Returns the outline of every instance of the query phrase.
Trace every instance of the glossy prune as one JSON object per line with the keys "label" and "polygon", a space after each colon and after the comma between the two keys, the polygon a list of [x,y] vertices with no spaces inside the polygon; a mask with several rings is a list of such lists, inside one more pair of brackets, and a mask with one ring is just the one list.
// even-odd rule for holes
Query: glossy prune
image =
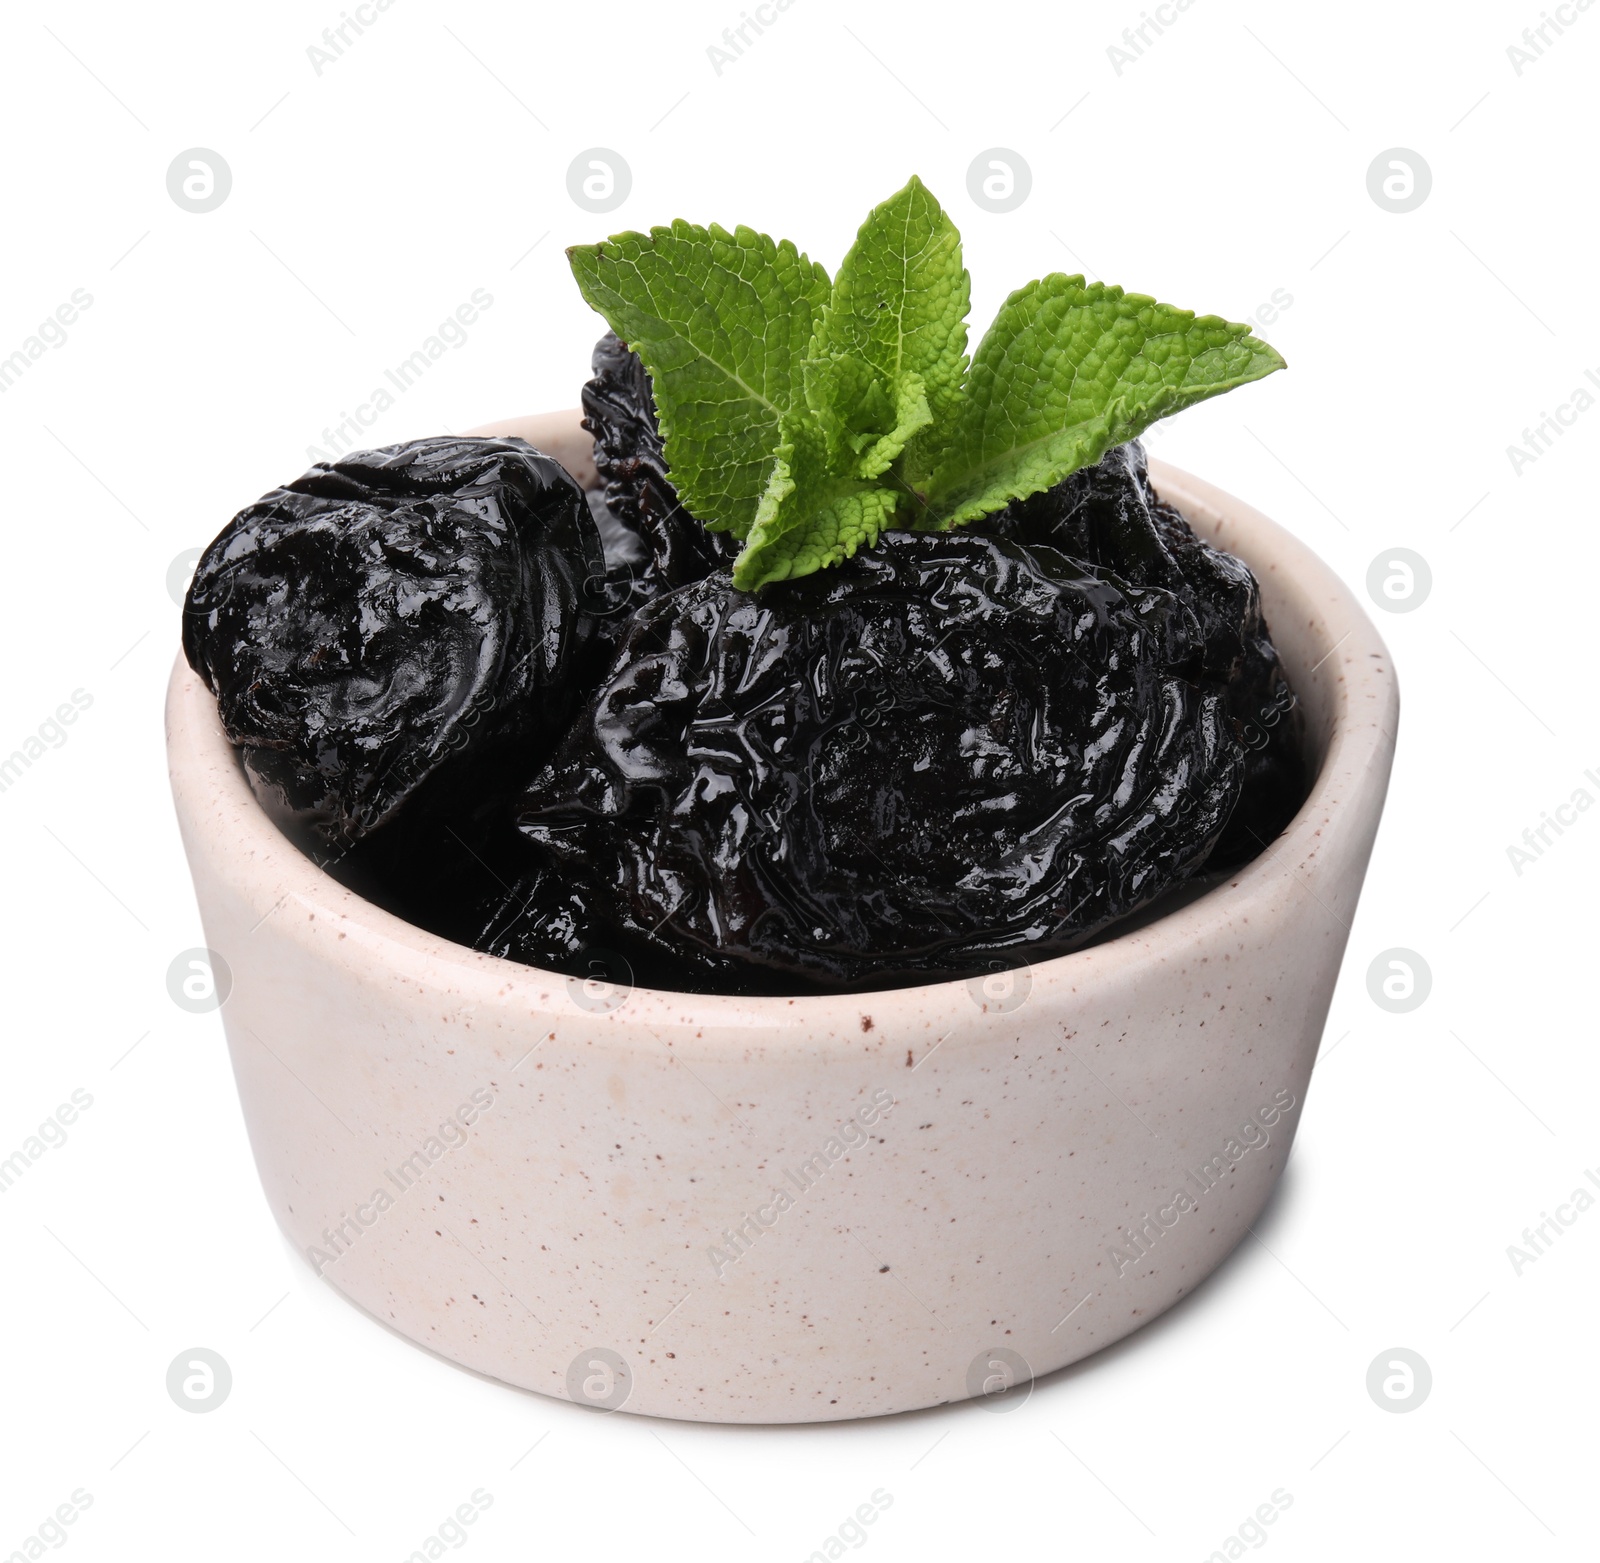
{"label": "glossy prune", "polygon": [[604,573],[599,538],[582,490],[560,465],[519,439],[437,437],[324,462],[241,511],[206,549],[197,566],[185,608],[184,647],[191,666],[208,681],[258,799],[281,824],[306,829],[322,846],[347,847],[395,819],[435,809],[462,822],[516,790],[552,748],[581,698],[594,636],[584,588]]}
{"label": "glossy prune", "polygon": [[[1158,895],[1204,862],[1237,799],[1244,761],[1230,733],[1223,690],[1192,676],[1205,651],[1195,617],[1171,591],[1132,585],[1060,553],[968,531],[944,535],[892,532],[836,568],[748,596],[722,572],[654,600],[636,615],[604,682],[520,804],[519,828],[553,870],[546,882],[583,901],[587,941],[621,951],[640,980],[659,986],[786,992],[809,986],[893,985],[977,972],[996,954],[1059,955]],[[504,941],[504,952],[572,970],[573,946],[551,938],[535,890],[521,936]]]}
{"label": "glossy prune", "polygon": [[594,455],[604,503],[618,537],[608,543],[609,560],[630,559],[626,571],[632,586],[632,606],[639,606],[661,593],[701,579],[718,569],[730,566],[740,547],[730,534],[710,532],[683,507],[670,480],[649,376],[640,358],[610,331],[597,342],[592,355],[592,377],[582,389],[583,425],[594,437]]}
{"label": "glossy prune", "polygon": [[1241,560],[1200,540],[1178,510],[1161,500],[1151,485],[1144,448],[1137,441],[1109,450],[1099,463],[974,524],[984,530],[1030,544],[1047,543],[1132,583],[1158,587],[1178,595],[1196,621],[1202,652],[1190,675],[1223,688],[1234,738],[1244,755],[1245,777],[1237,806],[1207,864],[1209,870],[1232,868],[1258,854],[1288,823],[1304,798],[1303,721],[1264,620],[1256,578]]}

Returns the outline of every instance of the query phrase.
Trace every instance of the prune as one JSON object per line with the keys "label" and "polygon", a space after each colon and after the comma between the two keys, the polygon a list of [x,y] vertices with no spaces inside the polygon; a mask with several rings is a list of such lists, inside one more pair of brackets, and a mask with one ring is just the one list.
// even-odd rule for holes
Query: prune
{"label": "prune", "polygon": [[202,556],[186,608],[184,649],[211,687],[259,799],[337,877],[393,912],[456,942],[577,976],[668,988],[757,993],[899,986],[1067,952],[1141,911],[1201,871],[1248,859],[1280,829],[1303,796],[1298,720],[1246,566],[1205,544],[1151,489],[1141,447],[1129,444],[1057,486],[951,535],[893,532],[835,569],[747,596],[730,584],[731,541],[701,530],[671,489],[643,365],[613,337],[596,348],[596,379],[584,390],[608,502],[593,505],[561,467],[519,440],[434,438],[325,463],[242,511]]}
{"label": "prune", "polygon": [[[974,972],[998,952],[1057,955],[1152,899],[1205,861],[1236,802],[1245,764],[1231,733],[1223,688],[1193,676],[1206,653],[1195,616],[1171,590],[1127,582],[1053,549],[966,531],[946,535],[891,532],[837,568],[747,596],[721,572],[656,599],[636,614],[604,682],[520,803],[519,827],[549,866],[544,882],[581,901],[590,943],[617,948],[651,985],[783,992],[809,986],[894,985]],[[562,966],[574,949],[552,933],[535,886],[521,933],[503,941],[504,953]]]}
{"label": "prune", "polygon": [[183,619],[185,655],[216,695],[223,724],[264,807],[286,826],[302,827],[324,846],[348,846],[406,813],[440,812],[464,823],[522,785],[552,748],[583,694],[594,621],[584,605],[585,587],[604,573],[600,544],[583,492],[562,467],[521,440],[439,436],[323,462],[240,512],[206,549],[195,571]]}
{"label": "prune", "polygon": [[1177,509],[1159,499],[1150,482],[1144,448],[1136,441],[1110,450],[1097,465],[1078,471],[1054,487],[1018,501],[973,525],[1028,544],[1047,543],[1129,582],[1175,592],[1195,618],[1203,650],[1191,676],[1223,686],[1234,736],[1245,755],[1245,778],[1237,806],[1206,867],[1215,870],[1230,868],[1256,855],[1285,827],[1304,799],[1303,722],[1265,623],[1255,578],[1243,561],[1200,540]]}
{"label": "prune", "polygon": [[669,478],[649,375],[639,357],[609,331],[597,342],[592,359],[593,378],[582,389],[583,426],[594,435],[596,461],[605,507],[619,536],[614,544],[608,540],[608,555],[619,562],[630,555],[631,606],[638,606],[663,592],[702,579],[717,569],[730,566],[740,547],[730,534],[710,532],[683,507]]}

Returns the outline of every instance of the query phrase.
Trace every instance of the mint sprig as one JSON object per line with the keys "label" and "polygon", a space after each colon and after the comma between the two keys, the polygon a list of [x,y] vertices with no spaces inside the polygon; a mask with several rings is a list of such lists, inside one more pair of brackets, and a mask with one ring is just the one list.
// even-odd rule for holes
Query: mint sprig
{"label": "mint sprig", "polygon": [[645,363],[651,377],[671,477],[686,507],[711,529],[731,531],[745,545],[734,566],[733,582],[746,591],[813,573],[872,544],[889,525],[949,530],[1053,485],[1166,416],[1285,367],[1283,359],[1245,326],[1186,311],[1079,276],[1050,275],[1010,295],[968,366],[966,350],[970,289],[955,225],[917,177],[870,213],[833,282],[789,242],[776,243],[750,230],[675,224],[568,251],[583,296]]}
{"label": "mint sprig", "polygon": [[803,378],[808,406],[827,430],[831,419],[860,413],[868,397],[877,416],[854,429],[853,447],[861,456],[864,476],[886,471],[921,427],[950,420],[959,403],[966,364],[966,317],[971,300],[957,228],[920,181],[914,177],[903,190],[871,211],[842,264],[808,350]]}

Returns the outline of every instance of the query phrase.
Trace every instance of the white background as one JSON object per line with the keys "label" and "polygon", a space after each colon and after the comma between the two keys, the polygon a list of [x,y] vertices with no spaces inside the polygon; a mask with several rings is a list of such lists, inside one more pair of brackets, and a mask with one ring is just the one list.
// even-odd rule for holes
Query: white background
{"label": "white background", "polygon": [[[741,3],[550,7],[399,0],[319,76],[307,56],[341,4],[42,6],[22,1],[0,23],[4,222],[0,357],[80,287],[94,303],[0,398],[5,596],[0,752],[10,752],[79,689],[93,704],[0,799],[7,1009],[0,1077],[0,1158],[81,1087],[94,1104],[0,1199],[0,1557],[81,1487],[94,1503],[63,1536],[72,1558],[402,1560],[478,1487],[494,1497],[465,1544],[470,1556],[803,1560],[880,1486],[894,1502],[865,1536],[872,1557],[1206,1558],[1280,1487],[1294,1502],[1261,1537],[1272,1557],[1575,1558],[1590,1546],[1600,1209],[1517,1274],[1506,1250],[1600,1165],[1592,972],[1600,814],[1586,814],[1518,874],[1506,849],[1600,769],[1593,696],[1594,409],[1518,474],[1506,449],[1600,368],[1592,159],[1600,10],[1581,13],[1519,77],[1506,55],[1539,5],[1287,7],[1199,0],[1118,75],[1107,57],[1140,2],[936,9],[798,0],[719,76],[707,56]],[[159,710],[180,624],[167,569],[260,491],[282,479],[477,287],[494,299],[477,324],[365,437],[370,445],[574,402],[598,328],[565,272],[563,246],[682,215],[789,235],[832,268],[867,208],[920,172],[962,227],[980,327],[1009,289],[1047,270],[1079,271],[1242,320],[1281,288],[1293,301],[1264,332],[1292,369],[1159,429],[1154,449],[1254,503],[1301,535],[1358,590],[1385,549],[1410,547],[1432,566],[1432,594],[1409,614],[1373,613],[1395,652],[1406,703],[1393,788],[1290,1168],[1258,1231],[1197,1294],[1134,1338],[1046,1381],[1007,1415],[966,1406],[854,1425],[743,1430],[600,1415],[482,1381],[393,1337],[336,1297],[278,1237],[255,1179],[216,1015],[187,1015],[166,994],[168,962],[203,939],[167,795]],[[200,1344],[232,1364],[233,1394],[215,1413],[187,1415],[165,1393],[167,1363]],[[1397,1416],[1367,1396],[1367,1364],[1395,1345],[1422,1353],[1434,1375],[1427,1403]],[[1366,967],[1392,945],[1419,951],[1434,975],[1427,1003],[1395,1016],[1368,997]],[[966,190],[972,159],[998,145],[1032,166],[1032,195],[1011,214],[985,213]],[[627,159],[633,194],[605,217],[568,198],[567,165],[595,145]],[[213,212],[183,211],[166,192],[168,164],[196,145],[222,154],[234,186]],[[1414,212],[1384,211],[1366,188],[1372,159],[1393,146],[1422,154],[1434,186]]]}

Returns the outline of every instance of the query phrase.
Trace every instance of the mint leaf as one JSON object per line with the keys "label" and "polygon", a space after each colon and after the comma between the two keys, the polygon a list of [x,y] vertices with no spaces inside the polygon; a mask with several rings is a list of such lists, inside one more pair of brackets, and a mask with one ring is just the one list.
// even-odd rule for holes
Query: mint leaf
{"label": "mint leaf", "polygon": [[650,375],[672,481],[686,507],[710,529],[747,535],[768,482],[784,416],[799,393],[799,365],[829,292],[828,274],[786,241],[778,243],[748,228],[699,227],[680,220],[665,228],[619,234],[604,243],[569,249],[569,263],[585,299],[642,359]]}
{"label": "mint leaf", "polygon": [[1167,415],[1285,367],[1282,357],[1240,325],[1174,308],[1109,285],[1057,274],[1029,284],[1008,297],[973,358],[959,412],[942,430],[925,495],[932,517],[945,528],[1000,510],[1009,501],[1049,487]]}
{"label": "mint leaf", "polygon": [[[743,590],[815,572],[872,543],[893,518],[905,481],[890,470],[905,459],[917,436],[957,409],[964,370],[969,283],[955,226],[916,177],[870,213],[840,268],[802,367],[804,399],[785,422],[778,460],[733,575]],[[884,487],[871,482],[889,473]]]}
{"label": "mint leaf", "polygon": [[733,567],[733,585],[751,592],[774,582],[808,575],[851,555],[862,545],[875,543],[881,531],[889,525],[899,496],[893,491],[855,477],[830,473],[826,438],[818,421],[803,411],[786,422],[772,474],[744,548]]}
{"label": "mint leaf", "polygon": [[872,210],[841,265],[808,352],[805,373],[805,399],[828,435],[830,463],[841,465],[841,440],[860,460],[855,470],[864,478],[883,472],[921,428],[955,414],[966,364],[966,316],[970,303],[970,281],[963,267],[959,232],[920,179],[914,176],[902,190]]}
{"label": "mint leaf", "polygon": [[804,410],[824,435],[829,468],[839,474],[870,478],[879,476],[899,457],[911,439],[934,420],[921,375],[911,372],[901,373],[893,383],[882,380],[863,359],[844,357],[806,364],[808,406]]}

